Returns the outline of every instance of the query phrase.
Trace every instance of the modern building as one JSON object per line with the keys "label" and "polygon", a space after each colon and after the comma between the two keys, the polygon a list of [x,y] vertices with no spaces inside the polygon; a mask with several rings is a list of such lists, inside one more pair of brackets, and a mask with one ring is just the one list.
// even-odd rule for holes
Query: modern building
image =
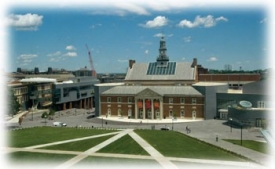
{"label": "modern building", "polygon": [[269,80],[263,80],[251,83],[250,83],[243,86],[242,93],[231,93],[217,92],[217,116],[222,119],[233,119],[237,123],[242,124],[248,126],[253,126],[260,127],[265,124],[272,120],[272,111],[275,110],[271,107],[270,96],[271,95],[267,90],[269,84]]}
{"label": "modern building", "polygon": [[95,103],[93,102],[95,101],[94,94],[94,85],[99,83],[99,80],[95,78],[90,76],[91,77],[79,77],[71,78],[70,80],[61,82],[54,83],[53,92],[53,96],[54,106],[56,110],[64,110],[74,108],[87,109],[91,109],[93,108]]}

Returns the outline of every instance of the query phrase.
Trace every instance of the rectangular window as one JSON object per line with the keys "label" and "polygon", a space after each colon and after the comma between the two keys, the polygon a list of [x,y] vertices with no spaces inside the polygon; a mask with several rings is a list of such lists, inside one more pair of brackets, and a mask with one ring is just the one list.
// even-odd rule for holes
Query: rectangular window
{"label": "rectangular window", "polygon": [[169,115],[171,118],[174,117],[173,110],[169,110]]}
{"label": "rectangular window", "polygon": [[185,99],[184,98],[180,98],[180,104],[184,104],[185,103]]}
{"label": "rectangular window", "polygon": [[117,99],[117,103],[118,101],[120,104],[121,100],[121,97],[118,97]]}
{"label": "rectangular window", "polygon": [[107,102],[110,103],[111,101],[111,97],[107,97]]}
{"label": "rectangular window", "polygon": [[192,104],[196,104],[197,103],[197,99],[196,98],[192,98]]}
{"label": "rectangular window", "polygon": [[265,108],[266,106],[265,107],[265,102],[263,101],[258,101],[257,103],[257,107],[260,108]]}
{"label": "rectangular window", "polygon": [[173,98],[169,98],[169,104],[172,104],[173,102]]}
{"label": "rectangular window", "polygon": [[132,103],[132,97],[128,97],[128,103]]}
{"label": "rectangular window", "polygon": [[181,110],[180,113],[181,117],[184,117],[185,115],[184,110]]}

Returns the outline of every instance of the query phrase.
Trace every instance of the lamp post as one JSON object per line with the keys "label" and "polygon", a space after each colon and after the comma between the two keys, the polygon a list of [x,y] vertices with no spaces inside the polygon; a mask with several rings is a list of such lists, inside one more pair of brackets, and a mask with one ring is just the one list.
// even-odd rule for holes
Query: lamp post
{"label": "lamp post", "polygon": [[229,117],[230,124],[231,132],[232,134],[232,120],[234,119],[230,118]]}
{"label": "lamp post", "polygon": [[30,96],[30,99],[32,99],[32,120],[33,122],[33,118],[34,106],[34,99],[37,97],[33,96]]}
{"label": "lamp post", "polygon": [[241,124],[241,146],[242,144],[242,132],[243,124]]}
{"label": "lamp post", "polygon": [[102,129],[103,127],[103,116],[102,118]]}
{"label": "lamp post", "polygon": [[174,117],[172,117],[172,132],[173,130],[173,123]]}

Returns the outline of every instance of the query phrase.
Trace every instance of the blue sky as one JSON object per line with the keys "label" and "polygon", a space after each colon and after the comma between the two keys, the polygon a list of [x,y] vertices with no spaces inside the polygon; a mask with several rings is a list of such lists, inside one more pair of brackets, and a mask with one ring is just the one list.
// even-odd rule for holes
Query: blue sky
{"label": "blue sky", "polygon": [[39,66],[40,71],[47,70],[48,67],[71,70],[75,70],[86,66],[90,68],[89,58],[85,44],[87,44],[91,50],[95,69],[99,73],[125,73],[128,66],[128,60],[133,58],[137,62],[154,62],[158,54],[160,36],[164,35],[167,45],[167,53],[171,61],[186,62],[191,62],[193,58],[197,58],[199,64],[206,68],[213,69],[224,69],[225,64],[231,64],[235,70],[239,70],[240,66],[244,70],[264,69],[268,68],[266,64],[267,57],[266,52],[267,48],[266,31],[268,17],[264,8],[251,8],[217,7],[205,6],[207,7],[180,6],[172,5],[166,8],[154,7],[143,5],[120,7],[102,4],[100,5],[92,5],[88,7],[83,6],[75,8],[54,7],[50,6],[42,7],[35,7],[21,6],[10,7],[6,15],[9,25],[9,67],[4,69],[8,71],[16,71],[17,67],[32,69]]}

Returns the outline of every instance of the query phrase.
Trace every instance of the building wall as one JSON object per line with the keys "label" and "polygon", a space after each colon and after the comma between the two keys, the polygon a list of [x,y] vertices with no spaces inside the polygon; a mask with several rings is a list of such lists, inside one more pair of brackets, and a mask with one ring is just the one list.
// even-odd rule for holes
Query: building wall
{"label": "building wall", "polygon": [[115,86],[124,84],[122,83],[115,83],[113,84],[108,84],[110,85],[106,84],[107,85],[96,84],[94,87],[95,103],[95,116],[97,116],[104,115],[104,111],[102,110],[100,109],[102,109],[101,104],[101,94],[105,91],[110,89]]}
{"label": "building wall", "polygon": [[[192,118],[192,112],[196,110],[196,118],[204,118],[204,98],[202,97],[190,97],[182,96],[184,97],[166,96],[168,97],[163,97],[163,118],[171,118],[170,114],[171,110],[173,112],[175,117],[180,118]],[[109,96],[104,95],[100,97],[101,101],[100,109],[102,115],[106,115],[108,111],[108,108],[111,112],[111,116],[116,116],[120,115],[119,110],[121,110],[121,115],[125,117],[128,117],[128,113],[129,109],[131,110],[132,114],[131,118],[135,118],[135,105],[134,96]],[[184,110],[184,117],[181,117],[181,111]],[[192,104],[192,99],[196,99],[196,103]],[[129,97],[133,100],[129,104],[128,100]],[[181,98],[184,98],[184,103],[180,102]],[[173,99],[173,103],[169,103],[169,99]],[[121,102],[118,102],[118,98],[121,98]],[[108,102],[108,98],[111,99],[111,102]]]}
{"label": "building wall", "polygon": [[195,83],[195,80],[124,80],[125,84],[129,86],[133,85],[138,86],[136,85],[145,86],[171,86],[178,85],[180,86],[191,85]]}
{"label": "building wall", "polygon": [[94,107],[94,99],[95,101],[94,92],[94,85],[100,82],[96,79],[95,79],[88,77],[78,77],[72,79],[73,83],[58,83],[54,85],[54,95],[53,97],[54,103],[57,109],[79,108],[84,108],[89,109],[93,107]]}
{"label": "building wall", "polygon": [[259,81],[261,77],[260,74],[200,74],[199,77],[199,81],[203,81],[201,82],[208,81],[225,81],[223,82],[232,81]]}
{"label": "building wall", "polygon": [[257,127],[262,127],[263,123],[268,122],[272,113],[271,110],[263,109],[248,109],[232,108],[228,108],[228,117],[233,119],[233,121],[236,120],[239,122],[241,122],[244,126],[248,126],[252,127],[256,126]]}
{"label": "building wall", "polygon": [[219,92],[227,92],[228,88],[227,84],[223,84],[225,85],[207,86],[198,86],[194,85],[193,87],[198,90],[198,91],[204,95],[205,102],[204,111],[204,118],[207,119],[212,119],[216,117],[217,117],[217,98],[216,93]]}

